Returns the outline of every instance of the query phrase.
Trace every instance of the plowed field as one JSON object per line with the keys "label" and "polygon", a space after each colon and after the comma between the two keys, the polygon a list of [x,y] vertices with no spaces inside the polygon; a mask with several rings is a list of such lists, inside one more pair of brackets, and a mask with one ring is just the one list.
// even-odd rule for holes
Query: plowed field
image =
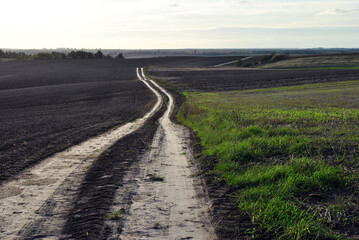
{"label": "plowed field", "polygon": [[303,84],[318,83],[354,80],[359,79],[359,70],[266,70],[246,69],[224,68],[220,69],[210,68],[184,69],[174,69],[156,68],[152,71],[152,75],[156,78],[167,80],[175,86],[181,91],[228,91],[252,89],[277,87],[299,85]]}
{"label": "plowed field", "polygon": [[151,106],[152,97],[148,89],[136,79],[135,63],[123,61],[98,61],[94,60],[82,61],[72,61],[14,61],[0,64],[0,181],[7,179],[18,172],[55,152],[62,150],[89,137],[131,120],[137,118]]}

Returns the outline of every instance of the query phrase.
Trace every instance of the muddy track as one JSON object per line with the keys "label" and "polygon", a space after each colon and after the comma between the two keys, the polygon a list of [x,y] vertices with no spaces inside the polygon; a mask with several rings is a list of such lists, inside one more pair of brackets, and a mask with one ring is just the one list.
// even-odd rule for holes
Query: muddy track
{"label": "muddy track", "polygon": [[[157,95],[158,101],[151,111],[141,118],[55,155],[24,171],[13,180],[0,186],[0,239],[136,239],[140,238],[167,239],[215,239],[214,232],[208,220],[206,198],[200,184],[190,177],[193,172],[189,167],[188,159],[192,157],[184,139],[189,139],[186,131],[168,120],[173,108],[173,98],[162,88],[152,81],[144,78],[143,70],[137,73],[140,80]],[[150,179],[156,174],[162,175],[165,181],[157,182]]]}

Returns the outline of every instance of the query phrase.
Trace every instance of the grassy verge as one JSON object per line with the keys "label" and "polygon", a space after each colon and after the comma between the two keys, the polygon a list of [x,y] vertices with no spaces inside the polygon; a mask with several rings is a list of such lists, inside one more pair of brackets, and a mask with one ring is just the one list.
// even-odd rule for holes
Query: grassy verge
{"label": "grassy verge", "polygon": [[302,86],[255,90],[236,92],[210,93],[185,93],[187,100],[181,107],[177,116],[178,120],[192,127],[201,139],[204,155],[215,155],[219,159],[216,165],[216,174],[229,185],[237,188],[236,193],[239,209],[247,214],[262,227],[269,230],[282,239],[342,239],[358,234],[359,221],[358,188],[357,184],[359,164],[358,144],[359,136],[359,80],[349,82],[306,85]]}
{"label": "grassy verge", "polygon": [[316,67],[300,68],[292,68],[295,70],[319,70],[334,69],[359,69],[359,66],[353,66],[351,67]]}
{"label": "grassy verge", "polygon": [[359,65],[359,54],[345,54],[341,55],[334,55],[312,56],[298,57],[290,59],[287,59],[273,63],[271,63],[260,66],[260,68],[274,68],[297,69],[354,69],[358,69]]}

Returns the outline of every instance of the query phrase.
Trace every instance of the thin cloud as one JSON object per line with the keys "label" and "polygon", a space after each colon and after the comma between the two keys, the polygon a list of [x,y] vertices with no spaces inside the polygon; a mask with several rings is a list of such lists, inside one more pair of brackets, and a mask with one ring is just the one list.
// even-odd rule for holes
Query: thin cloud
{"label": "thin cloud", "polygon": [[251,1],[249,0],[225,0],[222,2],[235,4],[238,3],[243,4],[248,3]]}
{"label": "thin cloud", "polygon": [[326,15],[343,14],[348,13],[359,12],[359,8],[357,9],[346,9],[335,8],[331,9],[328,9],[325,11],[318,14],[319,15]]}

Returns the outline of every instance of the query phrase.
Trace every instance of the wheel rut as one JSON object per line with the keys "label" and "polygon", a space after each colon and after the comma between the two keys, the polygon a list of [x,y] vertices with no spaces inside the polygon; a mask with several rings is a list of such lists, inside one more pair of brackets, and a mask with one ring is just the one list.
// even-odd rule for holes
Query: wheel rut
{"label": "wheel rut", "polygon": [[193,177],[194,171],[189,162],[192,157],[189,145],[189,133],[186,128],[174,124],[170,119],[174,103],[172,96],[164,89],[151,80],[146,78],[142,69],[137,69],[138,78],[153,91],[158,100],[154,107],[143,117],[55,155],[22,173],[13,180],[0,185],[0,239],[216,239],[213,229],[209,221],[208,211],[209,205],[199,180]]}
{"label": "wheel rut", "polygon": [[209,206],[201,185],[199,181],[193,177],[193,171],[189,162],[192,157],[189,147],[189,133],[187,129],[172,122],[170,118],[174,105],[174,98],[164,89],[151,80],[147,79],[169,98],[166,111],[159,121],[159,126],[154,137],[150,151],[140,160],[140,173],[136,179],[138,186],[136,194],[133,198],[133,202],[127,214],[122,233],[117,239],[216,239],[214,231],[209,221],[208,210]]}
{"label": "wheel rut", "polygon": [[[87,175],[89,170],[104,151],[121,139],[139,130],[152,118],[157,114],[158,115],[163,103],[162,97],[157,97],[157,102],[153,108],[141,118],[125,124],[96,137],[90,139],[44,160],[38,164],[24,171],[12,180],[4,183],[0,187],[0,239],[30,239],[50,237],[59,238],[62,236],[62,230],[68,218],[69,211],[73,208],[73,203],[76,202],[82,183]],[[148,86],[148,83],[139,78],[142,82]]]}

